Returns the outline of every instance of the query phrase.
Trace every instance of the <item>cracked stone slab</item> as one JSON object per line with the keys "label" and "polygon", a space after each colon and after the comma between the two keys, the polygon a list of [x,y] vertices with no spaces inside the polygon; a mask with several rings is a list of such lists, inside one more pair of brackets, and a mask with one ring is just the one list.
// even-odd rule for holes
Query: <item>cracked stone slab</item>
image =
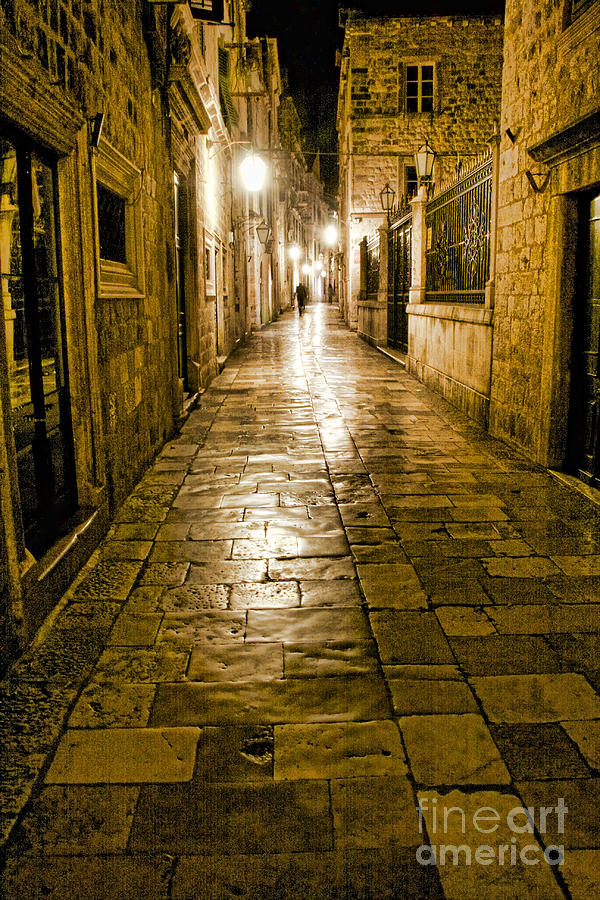
{"label": "cracked stone slab", "polygon": [[390,718],[391,712],[383,678],[354,675],[349,677],[307,678],[269,682],[160,684],[150,719],[152,725],[215,725],[274,724],[314,722],[364,721]]}
{"label": "cracked stone slab", "polygon": [[[565,723],[528,723],[526,724],[490,724],[490,730],[494,740],[514,780],[565,778],[589,778],[591,773],[577,747],[565,731]],[[594,726],[594,722],[576,724]]]}
{"label": "cracked stone slab", "polygon": [[408,778],[396,775],[388,775],[384,777],[364,777],[332,780],[331,790],[335,845],[338,849],[361,848],[373,848],[385,846],[406,847],[417,847],[421,842],[418,830],[418,819],[413,791]]}
{"label": "cracked stone slab", "polygon": [[257,583],[236,584],[231,587],[230,609],[263,609],[296,607],[300,605],[300,592],[297,582],[270,582],[265,584]]}
{"label": "cracked stone slab", "polygon": [[544,638],[538,635],[516,635],[494,634],[486,636],[463,637],[450,636],[450,644],[454,653],[464,672],[468,675],[476,676],[497,675],[517,675],[558,672],[563,670],[558,654],[552,649]]}
{"label": "cracked stone slab", "polygon": [[292,725],[274,726],[274,780],[323,779],[368,776],[406,775],[408,771],[398,729],[392,722],[387,721],[313,725]]}
{"label": "cracked stone slab", "polygon": [[204,540],[200,541],[188,540],[174,541],[161,541],[154,544],[154,548],[149,558],[150,563],[165,562],[179,562],[184,561],[198,563],[227,559],[231,557],[233,540]]}
{"label": "cracked stone slab", "polygon": [[381,504],[375,502],[371,503],[358,503],[339,504],[339,510],[344,526],[365,527],[363,526],[390,527],[390,522],[388,516],[384,508]]}
{"label": "cracked stone slab", "polygon": [[[523,807],[518,796],[491,790],[481,790],[474,792],[455,790],[445,793],[429,790],[417,792],[428,839],[423,833],[423,860],[431,859],[430,846],[439,860],[443,845],[448,847],[444,860],[437,868],[447,900],[506,900],[510,898],[543,898],[547,900],[561,900],[563,894],[553,876],[551,868],[544,862],[543,850],[531,833],[515,833],[506,822],[511,811]],[[519,853],[523,847],[531,845],[535,850],[529,852],[529,858],[541,860],[535,865],[522,864],[517,854],[517,864],[511,865],[510,849],[514,842]],[[493,856],[480,855],[483,862],[478,863],[476,853],[481,846],[492,847]],[[454,864],[453,847],[459,847],[458,864]],[[504,847],[504,864],[499,863],[500,846]],[[520,824],[521,818],[514,819]]]}
{"label": "cracked stone slab", "polygon": [[573,555],[569,556],[565,555],[553,555],[552,559],[567,576],[596,576],[600,575],[600,555],[589,555],[581,556]]}
{"label": "cracked stone slab", "polygon": [[82,856],[65,856],[47,855],[37,858],[9,858],[0,889],[6,897],[42,897],[48,900],[82,900],[82,885],[102,885],[102,893],[105,898],[122,898],[124,889],[130,897],[143,897],[147,900],[167,900],[170,882],[172,877],[173,861],[170,857],[151,858],[121,854],[113,856],[88,855]]}
{"label": "cracked stone slab", "polygon": [[[267,566],[266,560],[245,560],[241,561],[208,562],[191,565],[187,581],[191,584],[216,584],[220,583],[232,585],[237,583],[254,582],[266,582]],[[278,579],[274,576],[274,581]]]}
{"label": "cracked stone slab", "polygon": [[162,613],[143,613],[139,612],[135,614],[121,613],[117,619],[111,631],[107,644],[115,646],[122,646],[141,647],[153,645],[162,619]]}
{"label": "cracked stone slab", "polygon": [[310,580],[356,579],[356,575],[353,563],[350,558],[345,557],[337,558],[307,558],[303,557],[292,560],[284,560],[270,559],[269,564],[269,578],[273,580],[295,580],[299,581]]}
{"label": "cracked stone slab", "polygon": [[561,724],[563,728],[571,739],[578,747],[583,756],[592,768],[600,770],[600,721],[568,721]]}
{"label": "cracked stone slab", "polygon": [[593,897],[600,896],[600,849],[581,850],[571,849],[565,856],[561,872],[569,890],[572,900],[589,900]]}
{"label": "cracked stone slab", "polygon": [[216,782],[221,783],[271,780],[273,775],[274,738],[272,726],[255,725],[243,727],[225,726],[204,726],[201,731],[197,749],[197,756],[193,779],[198,782]]}
{"label": "cracked stone slab", "polygon": [[69,727],[97,729],[112,727],[144,727],[148,722],[152,703],[154,699],[156,687],[154,684],[134,684],[101,682],[91,681],[83,690],[69,719]]}
{"label": "cracked stone slab", "polygon": [[357,581],[341,580],[304,580],[299,583],[302,607],[321,607],[325,608],[338,607],[354,607],[363,605]]}
{"label": "cracked stone slab", "polygon": [[[526,780],[517,782],[516,787],[526,806],[533,806],[537,811],[543,806],[553,809],[546,819],[546,828],[543,839],[546,844],[563,845],[565,849],[565,858],[569,857],[571,849],[597,849],[600,826],[600,777],[571,779],[561,778],[547,780]],[[556,808],[559,797],[563,799],[563,806],[566,810],[561,823]]]}
{"label": "cracked stone slab", "polygon": [[471,607],[459,607],[446,606],[436,608],[436,615],[444,632],[448,636],[485,636],[497,633],[496,629],[484,610]]}
{"label": "cracked stone slab", "polygon": [[184,681],[190,653],[189,648],[179,648],[171,645],[153,649],[122,648],[105,650],[98,662],[94,674],[96,680],[106,682],[155,683],[164,682]]}
{"label": "cracked stone slab", "polygon": [[249,610],[246,635],[247,641],[268,641],[289,642],[314,641],[316,636],[323,642],[336,640],[341,641],[351,641],[368,640],[370,636],[366,614],[361,610],[348,608],[334,609],[295,609]]}
{"label": "cracked stone slab", "polygon": [[188,672],[188,679],[192,682],[206,682],[269,681],[283,678],[283,649],[281,644],[255,644],[248,642],[241,645],[223,644],[214,644],[195,647],[192,651]]}
{"label": "cracked stone slab", "polygon": [[395,678],[388,681],[395,716],[408,716],[417,714],[438,715],[447,714],[478,713],[478,707],[473,695],[467,684],[463,681],[448,679],[437,681],[430,679],[419,678],[415,679],[403,678]]}
{"label": "cracked stone slab", "polygon": [[368,605],[371,609],[414,609],[427,608],[427,597],[422,588],[421,583],[412,565],[408,564],[379,563],[377,564],[360,564],[356,567],[361,586]]}
{"label": "cracked stone slab", "polygon": [[390,610],[381,610],[368,613],[375,638],[378,643],[382,664],[411,665],[453,665],[455,661],[451,649],[435,615],[430,612]]}
{"label": "cracked stone slab", "polygon": [[556,564],[547,557],[530,556],[520,557],[496,557],[484,558],[480,560],[490,576],[508,578],[541,578],[560,574],[560,570]]}
{"label": "cracked stone slab", "polygon": [[280,536],[253,540],[239,539],[234,540],[233,544],[232,559],[238,559],[294,558],[298,556],[298,542],[296,538]]}
{"label": "cracked stone slab", "polygon": [[203,900],[222,900],[227,896],[243,898],[247,900],[268,900],[280,896],[293,897],[299,900],[345,900],[349,898],[371,898],[376,885],[379,897],[395,897],[399,883],[405,896],[421,900],[442,900],[443,896],[435,867],[421,867],[415,859],[414,851],[400,847],[387,847],[382,849],[335,850],[309,853],[305,852],[223,856],[186,856],[179,860],[173,881],[173,900],[202,896]]}
{"label": "cracked stone slab", "polygon": [[140,585],[159,585],[163,587],[181,585],[185,580],[191,565],[188,561],[180,562],[166,562],[148,563],[140,576],[139,581]]}
{"label": "cracked stone slab", "polygon": [[17,826],[14,835],[14,852],[21,856],[44,855],[105,854],[123,852],[127,846],[134,813],[140,790],[140,786],[114,785],[48,785],[42,791],[32,808]]}
{"label": "cracked stone slab", "polygon": [[191,647],[195,644],[205,644],[215,642],[243,642],[246,629],[246,613],[227,610],[211,610],[206,612],[176,613],[166,613],[163,620],[156,643],[172,644],[176,646]]}
{"label": "cracked stone slab", "polygon": [[200,611],[212,609],[226,609],[229,604],[230,586],[219,584],[192,584],[186,583],[179,587],[172,588],[165,591],[160,600],[160,609],[167,613]]}
{"label": "cracked stone slab", "polygon": [[479,698],[488,717],[495,722],[518,723],[553,722],[565,720],[579,720],[600,718],[600,699],[583,675],[575,673],[553,674],[510,675],[471,678],[470,682]]}
{"label": "cracked stone slab", "polygon": [[376,674],[380,671],[374,642],[365,640],[358,642],[328,641],[321,644],[313,643],[284,643],[284,669],[286,678],[325,677],[336,675],[367,674]]}
{"label": "cracked stone slab", "polygon": [[67,730],[58,747],[45,780],[47,784],[124,784],[178,782],[190,781],[193,773],[200,730],[194,727],[176,727],[158,729],[146,728]]}
{"label": "cracked stone slab", "polygon": [[241,852],[259,854],[271,852],[302,851],[332,848],[331,823],[328,786],[326,781],[267,782],[215,784],[195,781],[186,785],[149,785],[142,788],[131,833],[130,848],[133,852],[182,854],[201,853],[209,854]]}
{"label": "cracked stone slab", "polygon": [[591,603],[587,604],[549,605],[540,603],[514,606],[494,607],[487,607],[486,611],[499,632],[507,634],[540,634],[596,632],[600,631],[600,604]]}
{"label": "cracked stone slab", "polygon": [[417,783],[431,785],[472,784],[509,784],[511,780],[482,716],[472,713],[454,715],[421,715],[402,717],[398,721],[407,750],[410,768]]}
{"label": "cracked stone slab", "polygon": [[140,560],[135,562],[116,560],[98,562],[90,572],[87,568],[82,572],[83,576],[71,589],[71,593],[78,599],[99,599],[104,600],[108,599],[125,600],[133,585],[142,565]]}

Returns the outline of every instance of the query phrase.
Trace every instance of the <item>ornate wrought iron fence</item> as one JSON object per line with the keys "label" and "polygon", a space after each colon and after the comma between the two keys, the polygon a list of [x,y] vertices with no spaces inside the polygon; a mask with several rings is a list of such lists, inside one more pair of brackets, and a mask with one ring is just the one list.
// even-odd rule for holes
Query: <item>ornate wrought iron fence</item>
{"label": "ornate wrought iron fence", "polygon": [[470,169],[428,203],[426,211],[426,224],[428,231],[428,238],[426,254],[426,300],[437,302],[483,303],[485,299],[485,287],[490,273],[490,238],[492,191],[493,159],[491,151],[476,161]]}
{"label": "ornate wrought iron fence", "polygon": [[388,344],[404,351],[408,351],[408,318],[406,310],[409,299],[409,290],[411,283],[412,208],[407,204],[403,209],[398,211],[391,222],[388,234],[388,313],[387,320]]}
{"label": "ornate wrought iron fence", "polygon": [[367,242],[367,251],[366,255],[367,271],[367,295],[377,294],[379,287],[380,244],[379,241],[379,234],[374,234]]}

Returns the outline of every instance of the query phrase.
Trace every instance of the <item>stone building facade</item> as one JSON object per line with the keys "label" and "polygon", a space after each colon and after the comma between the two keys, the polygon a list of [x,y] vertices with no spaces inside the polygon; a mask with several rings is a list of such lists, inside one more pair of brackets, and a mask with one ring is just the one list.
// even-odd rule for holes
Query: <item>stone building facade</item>
{"label": "stone building facade", "polygon": [[444,16],[369,17],[355,10],[341,10],[340,23],[344,29],[337,117],[340,182],[339,190],[341,235],[347,271],[341,299],[347,323],[356,328],[361,239],[374,233],[385,222],[379,194],[386,182],[393,188],[397,200],[416,191],[415,151],[427,140],[436,153],[433,179],[438,183],[454,174],[459,164],[483,152],[499,117],[502,61],[502,23],[501,18]]}
{"label": "stone building facade", "polygon": [[165,133],[163,101],[147,47],[151,37],[165,34],[165,9],[129,12],[120,2],[81,2],[32,4],[13,0],[1,12],[1,242],[4,326],[0,340],[2,417],[2,539],[8,563],[2,574],[2,627],[5,651],[31,636],[66,583],[105,530],[109,514],[124,500],[135,480],[173,430],[179,410],[177,374],[175,370],[174,285],[172,266],[172,173]]}
{"label": "stone building facade", "polygon": [[503,81],[498,229],[497,277],[490,419],[490,431],[517,446],[545,466],[566,466],[586,480],[597,481],[600,475],[600,427],[598,377],[600,234],[600,3],[568,0],[543,5],[533,0],[508,0],[506,10],[505,49]]}
{"label": "stone building facade", "polygon": [[[282,277],[276,251],[284,242],[277,171],[260,195],[248,196],[237,172],[242,153],[252,149],[270,151],[278,146],[279,80],[276,41],[247,41],[244,2],[159,4],[141,0],[55,0],[34,4],[25,0],[5,0],[0,6],[0,282],[4,323],[0,335],[0,668],[29,640],[105,532],[112,517],[157,451],[174,433],[189,402],[217,374],[220,364],[252,329],[271,319],[281,309]],[[271,227],[270,241],[259,247],[256,214]],[[234,98],[233,73],[242,75]]]}

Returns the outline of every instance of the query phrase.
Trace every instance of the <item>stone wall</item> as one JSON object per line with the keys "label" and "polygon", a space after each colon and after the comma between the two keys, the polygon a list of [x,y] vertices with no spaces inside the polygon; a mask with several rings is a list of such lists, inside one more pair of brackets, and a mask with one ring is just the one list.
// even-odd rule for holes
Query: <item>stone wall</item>
{"label": "stone wall", "polygon": [[[541,463],[559,465],[564,457],[568,409],[571,305],[568,286],[564,283],[566,269],[574,267],[575,230],[565,210],[575,192],[600,181],[600,160],[588,137],[586,146],[566,148],[562,158],[556,155],[550,165],[535,160],[528,151],[598,109],[600,92],[599,40],[600,5],[595,3],[577,20],[569,22],[569,4],[558,0],[541,5],[531,0],[507,0],[501,130],[502,140],[499,196],[497,274],[490,428],[494,434],[518,445]],[[544,190],[535,192],[525,172],[535,172],[535,184]]]}
{"label": "stone wall", "polygon": [[[94,526],[85,533],[98,540],[107,523],[107,505],[114,509],[123,501],[161,444],[172,435],[177,411],[172,193],[173,188],[166,122],[158,86],[164,77],[165,9],[134,0],[126,4],[117,0],[49,0],[33,3],[22,0],[4,0],[0,8],[0,49],[3,65],[0,101],[8,125],[27,135],[56,160],[60,242],[59,257],[64,290],[65,324],[78,499],[82,517],[97,509]],[[0,547],[0,574],[8,563],[8,584],[0,587],[9,609],[0,608],[0,631],[8,621],[5,647],[17,638],[22,647],[41,622],[93,546],[82,540],[73,541],[73,551],[57,558],[57,563],[48,569],[25,548],[20,530],[19,505],[0,491],[1,518],[12,526],[1,530],[7,548]],[[114,296],[102,281],[94,214],[94,169],[99,170],[106,147],[138,178],[134,194],[126,200],[126,219],[132,207],[139,226],[135,254],[141,288],[129,294],[115,289]],[[90,122],[99,113],[104,114],[99,149],[90,148]],[[14,443],[0,433],[9,476],[14,482]],[[3,426],[9,426],[12,413],[3,398]],[[0,391],[5,391],[7,375],[2,364]]]}
{"label": "stone wall", "polygon": [[[352,150],[354,162],[353,208],[355,212],[362,210],[376,210],[380,207],[379,192],[387,180],[397,192],[403,191],[402,174],[398,172],[398,157],[406,157],[406,163],[412,163],[412,155],[426,138],[436,151],[438,178],[454,170],[458,158],[472,157],[483,149],[499,116],[502,56],[502,24],[498,19],[448,17],[410,17],[383,19],[350,19],[350,78],[352,129]],[[404,111],[404,64],[431,62],[435,68],[434,113],[408,113]]]}
{"label": "stone wall", "polygon": [[[405,190],[405,166],[414,166],[414,152],[427,140],[436,152],[435,177],[438,183],[455,174],[458,161],[472,158],[484,150],[500,114],[502,54],[502,23],[499,17],[417,16],[371,18],[352,11],[347,19],[338,110],[338,129],[340,136],[340,192],[349,196],[348,218],[355,224],[361,218],[361,236],[372,234],[384,223],[379,193],[387,181],[394,190],[398,201]],[[405,65],[432,64],[435,70],[433,112],[410,113],[405,110]],[[357,281],[350,277],[348,321],[356,321]],[[353,243],[347,235],[346,255],[353,255]]]}

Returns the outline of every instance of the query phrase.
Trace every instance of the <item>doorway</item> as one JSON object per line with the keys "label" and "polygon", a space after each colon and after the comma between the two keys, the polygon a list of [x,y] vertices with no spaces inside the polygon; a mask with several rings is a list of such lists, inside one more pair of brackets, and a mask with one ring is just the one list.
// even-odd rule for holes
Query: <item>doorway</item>
{"label": "doorway", "polygon": [[569,455],[571,467],[577,476],[588,484],[600,486],[600,247],[600,193],[581,199],[579,206],[579,255],[577,268],[578,276],[575,297],[572,378],[569,429]]}
{"label": "doorway", "polygon": [[11,423],[16,448],[19,497],[25,544],[34,556],[39,556],[59,538],[76,506],[76,490],[66,351],[64,310],[59,265],[55,162],[22,136],[0,133],[0,262],[2,302],[6,340]]}

